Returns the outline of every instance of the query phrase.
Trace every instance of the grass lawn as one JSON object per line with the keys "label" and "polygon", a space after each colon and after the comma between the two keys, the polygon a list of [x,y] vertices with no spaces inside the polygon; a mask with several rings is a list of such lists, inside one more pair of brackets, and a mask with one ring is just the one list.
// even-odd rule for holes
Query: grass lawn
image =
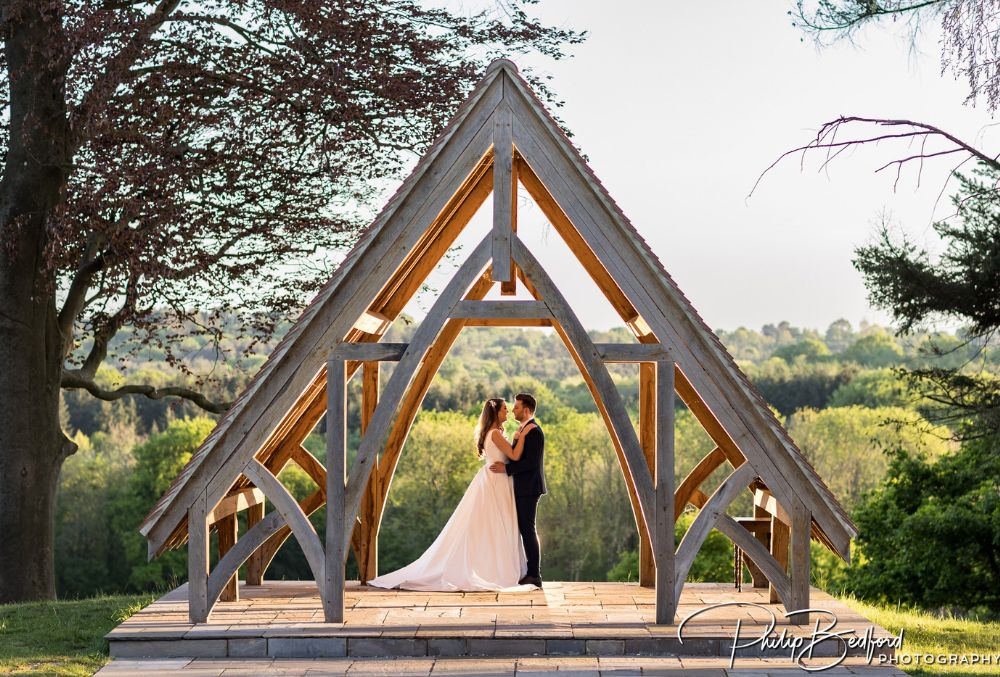
{"label": "grass lawn", "polygon": [[[900,628],[904,629],[903,644],[900,655],[934,654],[980,655],[1000,657],[1000,623],[994,622],[990,623],[950,618],[939,618],[931,614],[910,609],[872,605],[851,597],[840,597],[845,604],[894,634],[898,634]],[[981,675],[1000,675],[1000,664],[984,665],[927,665],[914,662],[908,665],[901,662],[898,667],[909,674],[925,677],[932,675],[966,676]]]}
{"label": "grass lawn", "polygon": [[136,596],[107,596],[78,600],[0,605],[0,674],[29,675],[91,675],[108,662],[108,646],[103,636],[125,619],[155,599],[156,595],[147,594]]}

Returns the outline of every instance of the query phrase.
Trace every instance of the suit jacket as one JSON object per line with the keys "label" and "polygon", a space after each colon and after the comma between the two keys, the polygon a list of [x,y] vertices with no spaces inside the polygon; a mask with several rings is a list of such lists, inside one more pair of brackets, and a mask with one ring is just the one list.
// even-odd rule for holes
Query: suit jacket
{"label": "suit jacket", "polygon": [[[546,493],[546,486],[544,476],[544,434],[541,427],[537,427],[525,436],[522,454],[520,460],[507,462],[506,472],[513,477],[514,496],[539,496]],[[529,422],[539,426],[532,418]]]}

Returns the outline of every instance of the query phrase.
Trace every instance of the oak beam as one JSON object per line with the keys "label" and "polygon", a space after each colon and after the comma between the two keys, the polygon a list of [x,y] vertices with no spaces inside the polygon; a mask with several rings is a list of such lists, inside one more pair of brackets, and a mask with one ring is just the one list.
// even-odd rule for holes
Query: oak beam
{"label": "oak beam", "polygon": [[492,249],[492,280],[502,282],[508,282],[512,280],[511,257],[513,174],[513,120],[510,108],[501,104],[494,113],[493,124],[493,157],[494,161]]}
{"label": "oak beam", "polygon": [[209,607],[207,588],[209,569],[209,538],[207,518],[207,494],[203,490],[188,508],[188,582],[189,618],[192,623],[204,623],[208,621]]}
{"label": "oak beam", "polygon": [[353,328],[364,333],[376,335],[383,335],[392,322],[392,319],[382,314],[372,310],[366,310],[355,323]]}
{"label": "oak beam", "polygon": [[[639,384],[640,420],[639,430],[641,446],[650,472],[655,472],[656,455],[656,365],[652,363],[640,363],[639,368],[640,380]],[[641,587],[655,588],[656,574],[656,565],[647,526],[641,522],[638,526],[640,544],[639,549],[639,583]]]}
{"label": "oak beam", "polygon": [[589,336],[559,290],[539,262],[516,235],[511,241],[515,261],[550,309],[556,322],[560,325],[571,352],[575,353],[591,378],[599,399],[606,409],[611,423],[610,432],[619,440],[627,466],[627,470],[633,480],[642,518],[648,526],[653,514],[654,493],[652,477],[641,449],[639,441],[620,395],[605,365],[601,360]]}
{"label": "oak beam", "polygon": [[[765,546],[749,531],[738,523],[730,515],[722,514],[715,525],[717,529],[729,538],[763,573],[784,603],[787,609],[792,593],[793,584]],[[807,614],[801,614],[790,618],[790,623],[799,624],[798,616],[807,616]]]}
{"label": "oak beam", "polygon": [[[675,566],[675,598],[679,601],[684,583],[696,556],[700,550],[711,529],[715,528],[728,506],[744,486],[753,479],[754,471],[750,464],[743,464],[732,473],[722,482],[699,512],[685,534],[678,548]],[[744,528],[738,527],[743,533],[748,533]]]}
{"label": "oak beam", "polygon": [[399,361],[409,345],[402,343],[373,343],[369,342],[359,343],[350,343],[342,342],[335,345],[330,354],[331,358],[363,362],[370,361]]}
{"label": "oak beam", "polygon": [[[292,531],[304,554],[316,581],[323,580],[324,569],[323,548],[315,529],[298,503],[279,480],[262,464],[252,458],[243,472],[256,485],[262,489],[267,497]],[[325,591],[320,587],[321,598],[326,599]]]}
{"label": "oak beam", "polygon": [[[368,486],[363,498],[358,521],[355,527],[354,541],[353,546],[359,570],[359,580],[362,585],[377,576],[377,538],[379,523],[381,488],[383,477],[380,471],[380,467],[376,464],[369,478]],[[361,435],[366,434],[379,399],[380,362],[365,362],[362,373]]]}
{"label": "oak beam", "polygon": [[[235,546],[238,536],[238,525],[235,513],[230,513],[217,521],[216,526],[218,537],[218,553],[220,559]],[[237,574],[235,574],[228,580],[220,595],[219,600],[227,602],[239,601],[239,592]]]}
{"label": "oak beam", "polygon": [[786,525],[791,525],[791,518],[787,511],[778,503],[776,499],[768,490],[757,488],[754,493],[754,502],[755,508],[762,510],[769,515],[778,519]]}
{"label": "oak beam", "polygon": [[548,221],[562,238],[612,306],[624,320],[638,316],[637,311],[587,242],[528,163],[518,154],[517,159],[517,172],[520,180],[533,200],[540,208]]}
{"label": "oak beam", "polygon": [[[246,584],[252,586],[260,586],[263,581],[263,575],[265,567],[262,557],[262,553],[260,549],[254,549],[247,561],[246,580]],[[247,533],[251,532],[255,526],[263,520],[265,507],[263,503],[249,506],[247,510]]]}
{"label": "oak beam", "polygon": [[373,415],[369,429],[361,440],[355,461],[351,467],[344,502],[344,524],[351,527],[345,529],[342,537],[345,552],[353,533],[353,525],[359,511],[362,496],[367,486],[368,478],[377,460],[377,456],[396,417],[401,402],[412,381],[415,372],[426,355],[427,351],[462,297],[488,266],[491,248],[491,240],[489,235],[479,243],[442,292],[415,333],[405,353],[388,381]]}
{"label": "oak beam", "polygon": [[[788,567],[789,553],[790,532],[789,525],[775,516],[771,516],[771,534],[769,547],[769,551],[771,555],[775,560],[782,571],[787,572]],[[780,596],[777,589],[769,579],[769,603],[773,604],[780,601]]]}
{"label": "oak beam", "polygon": [[457,319],[542,319],[551,320],[552,314],[547,305],[540,301],[483,301],[461,300],[456,306],[450,317]]}
{"label": "oak beam", "polygon": [[656,363],[655,395],[656,403],[656,421],[655,504],[655,515],[653,540],[653,548],[656,565],[656,600],[655,615],[657,624],[670,624],[674,622],[680,595],[674,593],[674,521],[674,363],[666,360]]}
{"label": "oak beam", "polygon": [[675,519],[681,514],[689,502],[695,502],[698,508],[705,504],[703,500],[699,506],[693,499],[697,493],[701,493],[699,487],[712,473],[726,462],[726,457],[724,453],[719,447],[715,447],[711,452],[701,459],[695,467],[688,474],[677,489],[675,497]]}
{"label": "oak beam", "polygon": [[[810,588],[810,541],[811,517],[808,507],[799,499],[791,504],[790,547],[790,569],[791,589],[788,597],[782,597],[787,612],[809,608]],[[799,625],[809,624],[809,614],[801,613],[793,616],[789,619],[791,623]]]}
{"label": "oak beam", "polygon": [[211,525],[231,515],[233,515],[252,506],[264,503],[264,496],[262,492],[253,487],[246,487],[226,497],[209,513],[208,522]]}
{"label": "oak beam", "polygon": [[[511,196],[511,232],[516,235],[518,228],[518,185],[519,179],[518,175],[519,163],[512,157]],[[510,262],[511,268],[510,280],[501,282],[501,296],[514,296],[517,292],[517,281],[518,277],[516,265],[513,261]]]}
{"label": "oak beam", "polygon": [[596,348],[602,360],[606,362],[627,363],[635,363],[650,362],[667,359],[669,355],[666,349],[658,343],[624,344],[594,343]]}
{"label": "oak beam", "polygon": [[344,539],[346,529],[344,476],[345,468],[347,424],[346,419],[346,374],[343,360],[331,357],[327,366],[327,451],[326,494],[327,502],[325,560],[323,577],[317,577],[317,581],[323,591],[324,615],[326,622],[340,623],[344,622],[345,562],[347,544]]}
{"label": "oak beam", "polygon": [[470,327],[552,327],[553,323],[551,319],[528,318],[472,318],[463,320],[465,326]]}
{"label": "oak beam", "polygon": [[274,534],[283,529],[287,529],[284,519],[278,511],[274,510],[247,531],[226,554],[220,559],[215,568],[208,577],[207,588],[208,609],[210,613],[218,600],[225,585],[231,576],[236,575],[240,566],[245,562],[249,561]]}

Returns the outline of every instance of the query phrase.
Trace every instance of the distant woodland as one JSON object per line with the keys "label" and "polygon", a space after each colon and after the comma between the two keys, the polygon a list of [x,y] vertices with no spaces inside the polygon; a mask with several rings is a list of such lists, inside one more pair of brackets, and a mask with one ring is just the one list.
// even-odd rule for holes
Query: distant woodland
{"label": "distant woodland", "polygon": [[[412,561],[433,541],[481,463],[473,446],[473,428],[484,398],[531,391],[539,402],[537,417],[546,428],[546,469],[549,491],[538,507],[543,577],[552,580],[637,580],[638,538],[622,474],[608,435],[589,392],[559,336],[546,330],[466,329],[444,363],[425,400],[404,452],[390,492],[379,540],[379,571],[386,572]],[[757,330],[718,331],[719,336],[785,424],[807,457],[862,528],[850,568],[814,543],[813,582],[834,591],[850,590],[865,596],[902,595],[891,582],[907,572],[878,569],[879,549],[900,546],[878,542],[878,500],[885,500],[886,475],[908,460],[930,467],[945,462],[958,446],[949,427],[934,422],[935,401],[914,396],[898,369],[941,366],[987,372],[1000,361],[1000,347],[976,345],[960,335],[916,333],[900,339],[881,327],[837,321],[823,331],[799,329],[784,322]],[[60,480],[57,523],[57,586],[62,597],[108,592],[166,589],[183,581],[186,569],[183,550],[147,563],[145,542],[137,531],[138,524],[216,423],[190,404],[134,398],[105,403],[82,391],[64,391],[62,417],[80,450],[67,461]],[[234,360],[247,346],[194,334],[184,340],[184,365],[190,374],[209,374],[207,385],[219,398],[235,398],[264,358]],[[172,383],[167,373],[176,373],[153,348],[131,352],[118,371],[103,368],[97,378],[108,387],[124,375],[157,385]],[[676,419],[677,474],[681,478],[714,446],[691,415],[680,404]],[[719,532],[713,532],[691,574],[693,580],[731,580],[732,545]],[[290,539],[268,571],[268,578],[309,578],[311,574],[297,545]],[[612,372],[634,421],[638,418],[638,368],[619,364]],[[279,477],[299,498],[311,492],[312,481],[292,463]],[[632,342],[625,328],[591,333],[596,342]],[[966,609],[991,608],[989,600],[953,596],[946,601]],[[324,446],[322,422],[307,440],[307,445],[322,461]],[[417,326],[413,322],[394,327],[386,340],[405,341]],[[749,493],[730,510],[733,515],[752,514]],[[678,521],[678,539],[691,520],[690,513]],[[356,410],[349,447],[357,446]],[[323,510],[312,517],[322,535]],[[347,575],[357,576],[352,560]]]}

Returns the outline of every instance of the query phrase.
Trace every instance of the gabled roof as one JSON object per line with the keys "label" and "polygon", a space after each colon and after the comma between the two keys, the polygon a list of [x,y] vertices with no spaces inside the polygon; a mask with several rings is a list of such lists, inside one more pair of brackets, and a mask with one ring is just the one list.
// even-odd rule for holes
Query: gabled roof
{"label": "gabled roof", "polygon": [[672,342],[678,364],[699,393],[711,396],[713,413],[777,496],[799,495],[809,508],[822,539],[845,559],[849,557],[849,541],[858,531],[849,516],[780,424],[763,399],[682,292],[510,61],[495,61],[451,121],[278,346],[140,526],[152,556],[182,542],[187,510],[197,494],[207,490],[209,505],[220,499],[240,477],[244,465],[275,435],[279,425],[309,386],[321,379],[329,349],[351,335],[356,321],[385,289],[395,286],[427,245],[429,225],[463,199],[491,153],[493,115],[498,108],[512,111],[516,151],[544,183],[553,183],[552,197],[580,229],[597,259],[601,260],[662,343]]}

